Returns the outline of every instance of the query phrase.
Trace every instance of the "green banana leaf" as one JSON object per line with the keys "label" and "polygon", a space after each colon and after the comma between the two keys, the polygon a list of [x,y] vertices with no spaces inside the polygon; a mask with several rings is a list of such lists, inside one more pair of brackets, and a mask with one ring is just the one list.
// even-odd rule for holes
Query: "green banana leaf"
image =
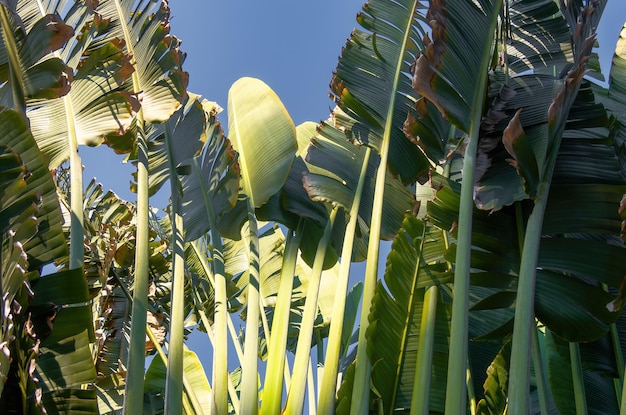
{"label": "green banana leaf", "polygon": [[93,331],[85,328],[92,328],[92,318],[91,307],[87,305],[88,297],[87,285],[81,268],[40,277],[33,286],[35,296],[31,307],[50,303],[55,304],[60,308],[54,318],[52,332],[41,344],[41,356],[37,364],[37,376],[41,379],[45,405],[48,412],[62,411],[77,400],[81,406],[97,407],[95,391],[81,392],[81,385],[96,381],[96,373],[89,342],[93,340]]}
{"label": "green banana leaf", "polygon": [[[183,398],[189,400],[189,394],[193,393],[200,404],[202,412],[206,414],[211,413],[212,404],[211,393],[211,389],[204,369],[196,353],[186,349],[184,352],[184,372],[189,386],[191,386],[191,391],[185,390]],[[166,373],[166,367],[161,358],[157,355],[152,361],[146,372],[146,377],[144,387],[145,393],[149,394],[152,392],[160,392],[165,389]],[[162,399],[162,396],[157,395],[156,399]]]}
{"label": "green banana leaf", "polygon": [[[298,148],[284,186],[262,206],[255,211],[259,220],[279,222],[291,229],[296,230],[302,220],[302,234],[308,237],[301,238],[299,247],[302,257],[309,266],[313,266],[313,262],[317,251],[318,244],[323,234],[325,225],[329,219],[329,206],[311,199],[305,187],[305,178],[309,171],[310,165],[305,162],[304,158],[312,138],[316,135],[317,123],[307,122],[296,127]],[[324,270],[331,267],[337,262],[338,254],[330,245],[327,250],[324,265]]]}
{"label": "green banana leaf", "polygon": [[[206,114],[201,102],[195,99],[190,99],[165,122],[158,124],[149,124],[145,130],[148,144],[149,176],[149,195],[155,195],[167,180],[171,179],[169,171],[170,159],[181,175],[189,175],[191,168],[190,158],[198,155],[206,141]],[[165,129],[168,129],[172,143],[176,143],[170,147],[166,144]],[[177,179],[177,189],[181,189],[180,179]],[[132,174],[136,179],[137,172]]]}
{"label": "green banana leaf", "polygon": [[380,153],[385,137],[389,137],[389,148],[388,167],[393,176],[399,176],[401,182],[407,184],[413,182],[430,168],[428,160],[417,146],[406,139],[403,128],[407,113],[418,97],[412,89],[409,76],[411,64],[424,45],[422,40],[426,31],[422,15],[423,6],[420,2],[405,0],[394,2],[372,0],[365,4],[357,17],[359,28],[354,31],[345,46],[331,82],[331,88],[336,104],[359,123],[346,131],[350,140],[368,145]]}
{"label": "green banana leaf", "polygon": [[90,415],[96,413],[98,407],[95,399],[96,395],[94,390],[72,389],[63,389],[44,394],[43,399],[44,405],[48,414],[60,415],[69,413],[79,415]]}
{"label": "green banana leaf", "polygon": [[[123,42],[113,36],[111,22],[94,13],[85,4],[68,9],[63,19],[75,25],[71,28],[78,34],[55,54],[71,68],[71,88],[68,94],[61,98],[39,101],[28,110],[28,116],[31,122],[32,131],[40,147],[49,159],[51,168],[55,168],[70,157],[70,140],[80,145],[95,146],[105,142],[107,134],[122,134],[129,129],[134,116],[140,105],[138,96],[126,85],[134,69],[130,62],[130,56],[125,52]],[[107,142],[121,152],[128,152],[133,145],[124,141],[115,143]],[[50,14],[55,11],[53,4],[48,4]],[[40,13],[46,10],[39,8]]]}
{"label": "green banana leaf", "polygon": [[2,20],[2,27],[1,32],[3,41],[0,47],[0,81],[4,84],[0,90],[0,104],[17,109],[24,116],[25,106],[27,101],[32,103],[39,100],[56,98],[65,95],[69,90],[69,84],[72,78],[71,71],[62,60],[48,54],[64,45],[74,34],[73,28],[64,23],[58,15],[50,14],[42,16],[27,29],[23,26],[14,4],[4,2],[0,11],[0,16]]}
{"label": "green banana leaf", "polygon": [[99,3],[97,11],[105,19],[110,19],[112,25],[111,38],[123,39],[126,52],[133,56],[134,66],[132,91],[140,94],[143,120],[150,122],[159,122],[167,120],[173,113],[187,98],[186,88],[188,83],[188,74],[181,69],[186,56],[180,49],[180,40],[169,34],[170,10],[166,2],[155,0],[143,0],[138,3],[133,0],[112,0]]}
{"label": "green banana leaf", "polygon": [[480,111],[483,91],[476,87],[476,81],[484,78],[482,61],[485,56],[485,48],[492,44],[493,34],[490,29],[492,19],[500,3],[486,0],[474,2],[431,3],[426,17],[433,29],[432,40],[425,41],[425,51],[415,60],[415,70],[413,74],[413,88],[422,96],[430,100],[449,121],[462,131],[469,133],[472,129],[476,111]]}
{"label": "green banana leaf", "polygon": [[571,45],[570,29],[566,20],[556,2],[543,0],[514,0],[509,3],[509,36],[506,43],[506,66],[512,75],[518,75],[531,69],[535,74],[541,73],[550,75],[559,73],[574,61],[573,49]]}
{"label": "green banana leaf", "polygon": [[292,120],[277,95],[262,81],[252,78],[241,78],[232,85],[229,91],[228,110],[228,124],[231,143],[239,155],[243,191],[250,199],[254,208],[260,207],[268,201],[271,196],[278,192],[286,180],[297,149],[296,130]]}
{"label": "green banana leaf", "polygon": [[511,345],[510,341],[505,343],[496,357],[487,370],[488,376],[484,384],[485,398],[480,401],[476,409],[476,413],[482,415],[493,415],[505,413],[507,401],[508,375],[508,368],[510,359]]}
{"label": "green banana leaf", "polygon": [[[477,181],[474,191],[474,199],[477,206],[482,209],[494,211],[535,195],[538,181],[538,166],[542,166],[546,158],[547,144],[544,138],[547,130],[547,111],[561,85],[559,81],[548,75],[522,75],[511,79],[509,84],[502,87],[490,106],[488,115],[482,124],[478,153]],[[503,133],[507,132],[511,136],[511,129],[507,130],[508,125],[516,113],[525,135],[516,139],[517,143],[526,143],[526,153],[527,162],[515,161],[513,156],[507,152],[506,145],[499,142],[504,141]],[[529,164],[535,161],[534,179],[529,176],[522,178],[514,165],[521,169],[532,171]]]}
{"label": "green banana leaf", "polygon": [[95,386],[95,390],[98,401],[98,414],[103,415],[114,414],[123,409],[123,397],[125,384],[123,376],[115,374],[99,378]]}
{"label": "green banana leaf", "polygon": [[[444,258],[445,244],[442,231],[427,223],[419,221],[413,216],[407,215],[403,223],[403,227],[393,243],[387,261],[384,284],[379,281],[373,301],[370,316],[371,325],[368,329],[368,356],[373,363],[372,374],[372,393],[379,401],[384,413],[391,413],[411,407],[411,400],[416,388],[424,387],[414,384],[419,340],[424,301],[425,287],[451,282],[451,276],[447,262]],[[442,299],[439,295],[435,320],[434,343],[434,351],[432,359],[428,366],[432,372],[432,382],[430,388],[430,413],[443,413],[445,400],[445,387],[447,367],[448,333],[448,313]]]}
{"label": "green banana leaf", "polygon": [[[576,406],[573,389],[572,370],[570,360],[570,351],[567,343],[550,332],[546,332],[546,347],[548,378],[555,404],[561,414],[576,414]],[[596,371],[591,371],[584,367],[585,394],[589,414],[619,414],[618,400],[615,394],[615,389],[611,378]]]}
{"label": "green banana leaf", "polygon": [[195,240],[208,231],[211,226],[208,211],[216,219],[235,206],[239,189],[239,166],[236,155],[229,140],[224,136],[220,123],[217,121],[215,107],[211,108],[209,102],[203,101],[202,105],[207,117],[207,122],[204,134],[206,140],[200,154],[196,156],[190,166],[191,170],[189,174],[180,177],[182,192],[183,220],[187,240]]}
{"label": "green banana leaf", "polygon": [[[41,203],[35,214],[38,224],[36,237],[24,241],[24,249],[28,257],[28,269],[34,270],[48,263],[65,254],[67,250],[62,228],[63,219],[60,211],[53,181],[44,158],[30,132],[24,120],[15,111],[0,109],[0,129],[3,133],[0,139],[0,145],[11,149],[18,154],[22,162],[26,166],[29,176],[25,183],[25,188],[12,195],[17,203],[22,198],[22,203]],[[36,202],[35,193],[39,195],[41,202]]]}
{"label": "green banana leaf", "polygon": [[[593,340],[605,334],[610,324],[618,316],[605,308],[612,297],[590,281],[604,282],[614,286],[620,282],[623,269],[615,259],[624,254],[623,247],[609,245],[606,241],[596,241],[574,238],[573,232],[577,229],[606,234],[603,229],[591,228],[585,224],[588,217],[591,224],[600,220],[595,219],[600,212],[585,210],[589,215],[578,215],[565,227],[561,215],[549,213],[552,206],[549,202],[546,212],[544,226],[549,229],[559,226],[560,232],[567,232],[567,237],[546,234],[542,242],[542,249],[537,266],[544,271],[537,273],[536,301],[536,316],[553,330],[572,341]],[[492,214],[476,210],[474,214],[471,283],[489,290],[476,291],[470,320],[475,312],[486,313],[480,310],[506,308],[514,303],[516,284],[516,272],[519,262],[519,253],[516,232],[515,213],[513,209],[504,209]],[[444,205],[451,206],[458,202],[458,185],[453,185],[457,190],[452,190],[450,182],[437,182],[444,185],[438,192],[436,199],[428,207],[429,215],[436,225],[444,229],[452,229],[457,214],[441,211]],[[473,336],[481,337],[509,322],[512,315],[490,315],[479,325],[481,332],[474,331]],[[456,249],[454,243],[446,255],[449,260],[453,260]],[[497,337],[505,336],[513,326],[507,325],[508,329],[497,333]],[[607,209],[607,218],[616,217],[616,211]],[[618,221],[614,219],[613,234],[618,232]],[[574,192],[571,197],[581,194],[584,200],[586,194]],[[606,270],[615,267],[615,271],[607,274]],[[556,223],[548,222],[550,218],[555,218]],[[578,187],[578,192],[584,191],[585,187]],[[613,194],[619,195],[619,187]],[[507,295],[508,301],[502,295]]]}
{"label": "green banana leaf", "polygon": [[[348,141],[344,132],[332,124],[332,119],[320,124],[318,132],[312,139],[305,159],[308,169],[303,178],[304,187],[311,199],[339,205],[346,212],[350,212],[366,150],[363,146],[355,146]],[[390,240],[395,236],[401,225],[405,212],[414,210],[414,198],[398,179],[387,172],[381,234],[381,239]],[[352,261],[363,261],[366,257],[369,229],[372,216],[372,208],[376,183],[376,173],[380,160],[376,155],[370,156],[359,211],[359,217],[352,256]],[[334,235],[333,242],[336,251],[340,252],[344,241],[343,232]],[[343,230],[349,219],[344,215],[338,215],[336,229]],[[357,128],[353,120],[353,129]],[[338,109],[333,113],[338,115]]]}
{"label": "green banana leaf", "polygon": [[[28,296],[23,295],[29,290],[26,254],[22,246],[36,235],[36,218],[38,198],[36,194],[28,190],[25,181],[28,171],[17,153],[4,145],[0,145],[0,178],[0,188],[2,192],[0,198],[0,228],[1,234],[0,271],[2,276],[1,287],[8,306],[3,306],[0,320],[4,329],[1,336],[3,345],[0,360],[0,373],[2,377],[0,384],[0,408],[7,410],[20,408],[26,399],[26,388],[30,375],[24,378],[19,376],[20,372],[18,368],[25,364],[30,364],[29,343],[21,334],[23,330],[22,315],[28,305]],[[37,339],[33,336],[31,343]],[[21,121],[20,116],[15,116]]]}

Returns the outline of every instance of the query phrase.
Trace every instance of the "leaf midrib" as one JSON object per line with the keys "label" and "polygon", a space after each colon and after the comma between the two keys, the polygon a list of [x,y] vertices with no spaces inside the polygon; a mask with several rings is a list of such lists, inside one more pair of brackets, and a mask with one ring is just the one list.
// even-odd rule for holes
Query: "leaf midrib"
{"label": "leaf midrib", "polygon": [[239,124],[237,120],[237,111],[236,109],[237,105],[235,100],[230,99],[228,100],[232,103],[229,116],[232,117],[233,123],[228,127],[234,128],[235,141],[237,142],[238,153],[240,165],[241,166],[240,170],[243,181],[243,191],[249,199],[252,206],[255,207],[254,199],[250,183],[250,178],[246,155],[245,154],[244,147],[240,132]]}

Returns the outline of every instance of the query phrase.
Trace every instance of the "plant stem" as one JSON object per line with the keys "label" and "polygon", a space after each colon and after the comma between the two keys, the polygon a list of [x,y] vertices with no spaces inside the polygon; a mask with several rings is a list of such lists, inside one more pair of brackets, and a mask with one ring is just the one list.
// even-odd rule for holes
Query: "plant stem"
{"label": "plant stem", "polygon": [[466,380],[466,387],[469,400],[469,407],[470,415],[476,415],[476,409],[477,405],[476,398],[473,381],[471,366],[469,357],[469,355],[467,359]]}
{"label": "plant stem", "polygon": [[542,182],[536,198],[534,208],[529,218],[525,237],[518,284],[515,313],[515,319],[511,357],[511,367],[509,379],[509,414],[514,415],[525,415],[529,412],[527,408],[528,398],[528,388],[530,376],[530,353],[532,349],[532,331],[535,327],[534,320],[534,296],[536,280],[535,276],[544,214],[549,186],[549,182]]}
{"label": "plant stem", "polygon": [[[211,202],[205,180],[201,177],[201,168],[194,156],[193,166],[200,184],[210,229],[211,236],[213,265],[213,281],[215,297],[214,324],[215,337],[213,366],[213,385],[214,403],[218,414],[227,413],[228,409],[228,331],[227,326],[229,317],[227,309],[228,298],[227,294],[223,248],[221,237],[217,228],[215,215]],[[206,326],[207,333],[211,327]]]}
{"label": "plant stem", "polygon": [[[147,323],[147,302],[149,278],[149,260],[150,256],[149,239],[149,178],[148,149],[143,108],[140,108],[137,117],[137,199],[136,212],[137,222],[135,256],[135,272],[133,288],[133,300],[127,369],[127,382],[124,397],[124,415],[132,415],[142,413],[143,409],[143,395],[145,360],[145,336],[144,329]],[[133,44],[125,15],[119,0],[115,0],[115,6],[124,35],[125,43],[130,55],[134,56]],[[139,93],[142,89],[137,73],[135,70],[132,75],[133,93]]]}
{"label": "plant stem", "polygon": [[366,334],[369,323],[369,315],[371,307],[371,302],[374,296],[378,277],[378,268],[380,245],[380,234],[382,223],[383,206],[389,144],[389,137],[386,138],[381,151],[381,159],[377,172],[374,198],[370,228],[367,258],[360,323],[354,382],[351,403],[351,415],[367,413],[369,404],[371,364],[367,355],[367,339]]}
{"label": "plant stem", "polygon": [[311,357],[309,355],[309,360],[307,372],[307,379],[308,401],[308,415],[316,415],[317,414],[315,403],[316,399],[315,388],[315,384],[313,376],[312,361]]}
{"label": "plant stem", "polygon": [[546,376],[538,334],[538,329],[536,325],[532,331],[532,358],[534,365],[538,396],[539,397],[540,413],[543,415],[549,415],[548,396],[548,384]]}
{"label": "plant stem", "polygon": [[473,201],[474,169],[478,138],[476,131],[476,136],[470,139],[466,151],[463,167],[463,180],[461,188],[456,258],[455,265],[452,311],[450,334],[450,350],[449,354],[445,411],[446,415],[457,415],[465,412],[467,395],[466,384],[466,374],[468,350],[467,342],[468,338],[469,283],[471,250],[472,217]]}
{"label": "plant stem", "polygon": [[[185,389],[185,393],[188,398],[187,400],[183,400],[183,408],[187,414],[202,414],[202,408],[195,393],[195,392],[184,375],[183,376],[183,385]],[[168,358],[163,349],[160,345],[150,326],[146,324],[146,333],[152,343],[153,343],[158,354],[167,369],[168,363]],[[193,408],[193,411],[189,404],[190,402]]]}
{"label": "plant stem", "polygon": [[170,346],[168,358],[169,363],[167,367],[165,397],[165,415],[177,415],[182,413],[182,392],[184,344],[184,323],[185,315],[184,310],[185,296],[184,291],[185,287],[184,274],[185,263],[184,254],[183,220],[181,213],[181,197],[178,184],[178,177],[174,160],[172,156],[173,152],[170,127],[166,121],[165,126],[165,138],[168,154],[171,191],[172,225],[172,235],[171,239],[172,249],[172,290],[170,306],[171,313],[170,320],[169,342]]}
{"label": "plant stem", "polygon": [[26,115],[26,107],[24,89],[23,91],[24,83],[17,45],[13,36],[13,27],[8,14],[13,12],[4,4],[0,4],[0,26],[3,28],[2,33],[8,61],[9,77],[13,102],[13,108],[28,122]]}
{"label": "plant stem", "polygon": [[299,247],[302,236],[302,218],[295,231],[289,230],[286,240],[285,254],[284,254],[276,305],[272,322],[272,335],[269,343],[268,358],[264,387],[264,397],[261,414],[275,414],[280,412],[282,401],[283,383],[285,367],[286,346],[288,333],[289,319],[291,308],[291,297]]}
{"label": "plant stem", "polygon": [[69,269],[77,269],[83,267],[84,257],[84,241],[83,218],[83,176],[81,159],[78,153],[78,146],[75,136],[69,135],[69,145],[71,186],[70,207],[71,212],[70,243]]}
{"label": "plant stem", "polygon": [[626,415],[626,382],[624,382],[622,386],[622,403],[620,406],[619,414],[622,415]]}
{"label": "plant stem", "polygon": [[244,359],[242,367],[242,372],[240,410],[241,414],[256,414],[258,411],[258,358],[259,302],[260,276],[259,245],[258,228],[253,206],[251,201],[248,197],[247,202],[248,212],[249,250],[250,269],[249,274],[249,280],[247,292],[247,310],[246,327],[244,349]]}
{"label": "plant stem", "polygon": [[141,124],[137,140],[138,159],[137,170],[137,205],[136,218],[137,222],[135,256],[135,271],[133,289],[133,297],[127,370],[127,380],[124,397],[124,414],[129,415],[143,413],[143,389],[145,358],[145,329],[147,322],[147,312],[149,269],[149,209],[147,141]]}
{"label": "plant stem", "polygon": [[[619,377],[614,379],[614,383],[617,401],[619,406],[623,398],[622,395],[622,385],[624,382],[624,373],[625,369],[623,356],[621,352],[621,346],[619,334],[616,323],[612,323],[610,327],[610,336],[614,354],[616,366],[618,371]],[[609,291],[608,285],[603,283],[602,287],[605,292]]]}
{"label": "plant stem", "polygon": [[[535,372],[540,409],[541,413],[546,415],[549,413],[548,404],[548,384],[544,368],[542,354],[539,342],[538,333],[537,334],[538,328],[536,325],[532,329],[532,356]],[[521,202],[517,201],[515,205],[516,222],[517,228],[518,242],[520,257],[522,256],[523,248],[526,232]]]}
{"label": "plant stem", "polygon": [[349,221],[346,227],[341,256],[341,261],[333,309],[333,313],[330,326],[322,381],[319,390],[318,412],[322,414],[333,414],[334,410],[339,361],[341,352],[341,344],[346,300],[348,287],[352,252],[362,193],[371,151],[368,146],[365,153],[355,194],[349,214]]}
{"label": "plant stem", "polygon": [[424,300],[422,310],[422,317],[420,329],[417,360],[415,372],[413,395],[411,403],[411,415],[425,414],[429,413],[430,403],[429,399],[430,395],[430,388],[432,372],[432,362],[436,322],[437,304],[439,293],[438,286],[434,285],[427,288],[424,294]]}
{"label": "plant stem", "polygon": [[[477,92],[473,97],[472,108],[473,112],[468,134],[468,142],[463,163],[459,218],[454,280],[454,294],[452,306],[450,346],[447,378],[445,415],[459,415],[467,412],[467,395],[466,374],[468,354],[468,332],[469,288],[472,235],[472,221],[474,204],[473,199],[475,167],[484,97],[483,91],[486,91],[488,66],[491,58],[491,45],[484,45],[488,49],[483,54],[481,64],[481,77],[477,83]],[[495,0],[490,23],[489,32],[494,34],[502,1]]]}
{"label": "plant stem", "polygon": [[291,387],[289,391],[285,408],[285,414],[300,414],[303,410],[306,391],[305,387],[307,383],[306,379],[309,362],[314,325],[318,309],[318,298],[324,261],[327,249],[330,243],[334,221],[339,207],[333,206],[330,216],[325,228],[324,233],[319,242],[312,269],[310,276],[306,298],[298,340],[292,375]]}
{"label": "plant stem", "polygon": [[585,392],[583,371],[582,366],[579,347],[578,343],[570,342],[569,345],[571,366],[572,368],[572,375],[576,408],[576,415],[587,415],[587,406]]}
{"label": "plant stem", "polygon": [[[406,20],[404,27],[400,28],[404,34],[396,62],[392,63],[394,70],[392,77],[392,84],[388,90],[389,98],[382,138],[379,150],[380,162],[377,171],[368,245],[367,259],[365,275],[359,332],[355,374],[351,402],[351,415],[362,414],[368,412],[369,400],[371,366],[367,354],[367,339],[366,334],[369,323],[369,314],[378,278],[378,269],[384,194],[390,143],[396,117],[397,92],[400,84],[405,76],[403,71],[408,45],[412,43],[410,39],[413,32],[414,20],[412,16]],[[406,5],[407,9],[415,11],[419,3],[415,0]]]}

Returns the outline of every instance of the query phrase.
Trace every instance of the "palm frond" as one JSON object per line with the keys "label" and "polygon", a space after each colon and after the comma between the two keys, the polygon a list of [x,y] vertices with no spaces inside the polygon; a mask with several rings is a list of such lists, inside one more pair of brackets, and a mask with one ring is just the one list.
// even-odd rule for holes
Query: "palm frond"
{"label": "palm frond", "polygon": [[110,19],[113,29],[110,35],[124,40],[125,49],[133,58],[134,69],[131,90],[140,94],[143,118],[147,122],[164,122],[187,98],[186,88],[189,76],[181,69],[186,55],[180,50],[180,41],[169,33],[170,10],[166,2],[161,0],[114,0],[101,3],[97,10],[104,19]]}
{"label": "palm frond", "polygon": [[195,240],[208,231],[211,226],[210,213],[215,221],[235,205],[239,189],[240,172],[236,154],[229,140],[224,136],[221,125],[217,120],[214,112],[205,101],[203,105],[207,118],[205,133],[206,142],[200,155],[196,156],[190,166],[191,170],[189,174],[181,177],[183,216],[186,239]]}
{"label": "palm frond", "polygon": [[557,3],[550,0],[516,0],[508,3],[509,26],[505,53],[507,69],[513,74],[517,75],[530,69],[536,74],[546,74],[550,75],[559,74],[573,64],[574,57],[569,26]]}
{"label": "palm frond", "polygon": [[[309,196],[314,200],[337,204],[347,212],[351,209],[359,180],[359,176],[365,157],[366,149],[361,146],[355,146],[348,141],[340,126],[346,125],[346,118],[344,114],[340,125],[336,127],[331,120],[321,123],[317,134],[313,137],[305,158],[309,171],[304,173],[303,182]],[[394,178],[388,171],[386,175],[381,235],[382,239],[389,240],[395,236],[402,222],[405,212],[414,210],[414,200],[398,178]],[[361,261],[365,259],[369,228],[372,217],[372,207],[376,185],[376,174],[380,161],[379,157],[372,155],[369,159],[359,207],[359,216],[355,240],[357,244],[352,254],[352,261]],[[338,253],[343,245],[343,235],[333,241]],[[353,132],[362,128],[360,124],[351,119]],[[340,117],[340,110],[335,110],[335,115]],[[339,220],[337,225],[341,226],[343,221]],[[350,219],[346,216],[345,223]]]}
{"label": "palm frond", "polygon": [[[33,132],[42,151],[50,158],[50,168],[55,168],[70,157],[70,140],[80,145],[98,145],[104,142],[107,134],[122,134],[130,127],[132,119],[139,108],[139,100],[126,84],[134,69],[121,41],[112,36],[113,25],[99,14],[75,7],[68,11],[67,19],[78,25],[73,28],[79,35],[64,45],[57,55],[73,68],[71,90],[65,97],[38,102],[29,109],[28,114]],[[128,144],[115,144],[127,149]],[[91,16],[87,21],[84,16]]]}
{"label": "palm frond", "polygon": [[[387,259],[385,278],[386,290],[381,281],[377,287],[377,293],[374,298],[370,318],[373,322],[368,330],[369,346],[368,355],[373,363],[372,374],[372,387],[374,392],[382,402],[384,414],[411,407],[414,390],[424,386],[415,384],[415,377],[421,332],[423,313],[428,312],[424,307],[425,289],[430,286],[451,282],[451,276],[444,255],[446,248],[442,231],[427,223],[418,221],[415,217],[407,215],[403,223],[403,228],[392,245],[392,249]],[[425,393],[430,396],[430,413],[444,413],[449,328],[448,323],[449,314],[441,296],[438,294],[433,343],[433,355],[429,367],[432,368],[430,390]]]}
{"label": "palm frond", "polygon": [[340,108],[357,121],[362,128],[355,128],[348,131],[349,138],[358,143],[368,145],[380,153],[385,137],[390,137],[388,168],[394,176],[399,176],[403,183],[412,183],[431,166],[419,148],[407,140],[403,132],[403,127],[407,112],[418,97],[411,87],[410,66],[423,47],[422,39],[425,33],[423,18],[420,12],[423,7],[419,2],[406,0],[390,2],[373,0],[367,3],[356,18],[361,27],[353,32],[343,50],[338,66],[331,82],[331,88],[336,102]]}
{"label": "palm frond", "polygon": [[18,153],[22,161],[28,170],[29,176],[26,182],[26,193],[20,193],[24,198],[30,200],[29,204],[35,202],[33,195],[38,194],[41,199],[41,203],[36,214],[39,224],[36,237],[24,242],[24,248],[29,257],[29,269],[37,269],[43,265],[51,262],[66,252],[65,240],[62,228],[63,219],[59,207],[54,186],[44,158],[24,121],[15,111],[5,110],[0,112],[0,131],[4,131],[0,143]]}

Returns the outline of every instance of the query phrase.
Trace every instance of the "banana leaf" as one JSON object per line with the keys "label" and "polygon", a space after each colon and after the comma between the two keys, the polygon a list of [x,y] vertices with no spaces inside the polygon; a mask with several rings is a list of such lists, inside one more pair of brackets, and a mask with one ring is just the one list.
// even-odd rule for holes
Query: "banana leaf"
{"label": "banana leaf", "polygon": [[[348,141],[344,132],[329,120],[320,125],[318,132],[312,139],[305,159],[308,168],[303,177],[304,186],[312,200],[338,204],[347,212],[351,209],[366,151],[363,146],[355,146]],[[414,210],[414,199],[398,179],[387,173],[386,180],[381,239],[392,240],[400,227],[405,212]],[[372,207],[376,183],[376,173],[380,160],[377,156],[370,156],[367,168],[364,187],[362,192],[358,223],[355,235],[355,245],[352,255],[351,261],[361,261],[365,259],[370,224],[372,217]],[[344,242],[343,233],[334,235],[333,242],[336,251],[340,252]],[[347,215],[338,215],[337,229],[344,229],[349,219]],[[335,115],[340,114],[336,108]]]}
{"label": "banana leaf", "polygon": [[74,34],[73,28],[64,23],[58,15],[52,14],[41,16],[33,25],[26,29],[23,25],[15,5],[4,2],[0,11],[0,17],[2,21],[2,37],[3,41],[0,47],[0,81],[4,84],[0,90],[0,104],[14,108],[25,117],[26,103],[44,99],[51,99],[65,95],[69,90],[69,83],[72,77],[71,71],[62,60],[48,54],[64,45]]}
{"label": "banana leaf", "polygon": [[180,50],[180,40],[169,33],[170,10],[166,2],[158,0],[144,0],[137,2],[133,0],[114,0],[100,3],[96,11],[105,19],[110,19],[112,27],[110,34],[111,38],[123,39],[123,45],[126,52],[133,56],[135,62],[131,88],[133,93],[140,93],[143,120],[151,123],[166,121],[187,99],[188,74],[181,69],[186,54]]}
{"label": "banana leaf", "polygon": [[16,112],[9,110],[1,110],[0,115],[0,131],[4,131],[0,144],[17,153],[29,173],[24,188],[17,192],[12,192],[11,197],[18,201],[40,204],[36,199],[41,198],[41,203],[36,214],[38,224],[36,237],[24,242],[24,250],[29,257],[27,269],[37,269],[42,266],[65,254],[67,249],[62,228],[63,221],[53,182],[44,158],[30,132],[25,122]]}
{"label": "banana leaf", "polygon": [[236,155],[229,140],[224,135],[220,124],[216,118],[216,113],[207,101],[202,103],[207,119],[204,135],[206,140],[201,151],[189,165],[191,171],[180,178],[182,190],[183,221],[187,240],[195,240],[208,231],[212,225],[208,212],[213,215],[215,220],[235,206],[239,189],[239,167]]}
{"label": "banana leaf", "polygon": [[357,17],[359,28],[354,31],[342,51],[341,58],[331,81],[331,88],[336,104],[359,123],[346,131],[350,139],[358,143],[370,146],[380,153],[385,139],[389,144],[389,156],[388,167],[393,176],[398,176],[404,184],[412,183],[430,168],[427,159],[418,147],[406,139],[403,128],[407,113],[418,97],[412,89],[409,76],[411,63],[424,45],[422,40],[426,31],[421,10],[424,6],[415,1],[402,0],[398,2],[371,1],[364,5]]}
{"label": "banana leaf", "polygon": [[[74,7],[60,11],[66,13],[63,18],[75,26],[69,28],[78,34],[63,46],[55,55],[71,68],[70,74],[71,86],[69,93],[62,98],[42,100],[29,107],[28,114],[33,132],[40,147],[49,159],[51,168],[55,168],[70,157],[70,140],[79,145],[95,146],[105,142],[107,134],[124,134],[130,127],[132,121],[140,105],[138,96],[126,85],[134,69],[124,48],[124,43],[113,36],[113,26],[109,20],[105,19],[84,4],[78,4]],[[132,145],[127,141],[107,142],[121,152],[128,152]],[[39,8],[39,13],[56,11],[53,4],[46,4],[49,9]],[[35,12],[29,8],[24,12]]]}

